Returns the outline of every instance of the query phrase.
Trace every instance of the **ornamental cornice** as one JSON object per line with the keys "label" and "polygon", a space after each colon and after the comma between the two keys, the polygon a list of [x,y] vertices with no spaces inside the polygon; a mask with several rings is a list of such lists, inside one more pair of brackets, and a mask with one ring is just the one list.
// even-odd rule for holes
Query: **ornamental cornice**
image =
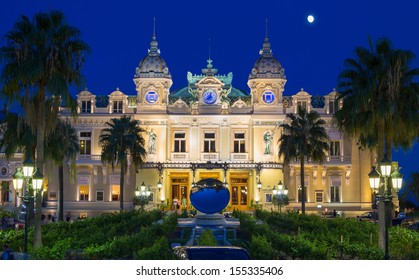
{"label": "ornamental cornice", "polygon": [[140,166],[144,169],[158,169],[159,167],[165,169],[206,169],[210,170],[215,169],[251,169],[249,170],[256,169],[283,169],[283,164],[279,163],[271,162],[258,163],[252,162],[237,162],[233,163],[229,162],[170,162],[166,163],[154,162],[148,162],[144,163]]}
{"label": "ornamental cornice", "polygon": [[194,115],[196,116],[184,117],[174,117],[170,118],[170,122],[172,125],[181,124],[188,124],[186,125],[194,124],[203,125],[207,124],[218,125],[224,124],[233,125],[249,125],[251,122],[251,117],[249,116],[231,117],[220,117],[218,116],[216,117],[198,116]]}

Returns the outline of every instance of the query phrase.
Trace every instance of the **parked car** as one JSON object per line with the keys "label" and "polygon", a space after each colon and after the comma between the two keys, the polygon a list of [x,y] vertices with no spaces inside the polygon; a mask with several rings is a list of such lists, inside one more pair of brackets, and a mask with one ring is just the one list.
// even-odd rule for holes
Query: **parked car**
{"label": "parked car", "polygon": [[182,260],[250,260],[250,256],[246,250],[240,247],[230,246],[177,246],[172,249],[177,257]]}
{"label": "parked car", "polygon": [[357,217],[358,219],[358,220],[362,221],[377,222],[378,220],[378,214],[377,212],[369,211],[370,212],[365,212],[361,215]]}
{"label": "parked car", "polygon": [[408,226],[409,231],[410,230],[414,230],[419,232],[419,222],[416,222]]}

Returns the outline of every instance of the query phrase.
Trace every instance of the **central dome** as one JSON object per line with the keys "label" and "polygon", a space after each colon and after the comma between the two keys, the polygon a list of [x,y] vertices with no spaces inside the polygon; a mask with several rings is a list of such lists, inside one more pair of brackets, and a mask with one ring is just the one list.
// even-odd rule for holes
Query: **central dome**
{"label": "central dome", "polygon": [[263,48],[260,52],[260,56],[254,65],[250,75],[249,74],[249,79],[260,78],[281,78],[285,79],[284,70],[278,60],[273,56],[268,37],[265,37],[265,42],[264,40]]}
{"label": "central dome", "polygon": [[142,78],[153,78],[158,77],[171,78],[167,65],[163,58],[160,55],[160,51],[158,48],[158,44],[156,40],[156,37],[153,33],[152,40],[150,43],[150,48],[146,57],[143,58],[136,69],[135,78],[141,77]]}

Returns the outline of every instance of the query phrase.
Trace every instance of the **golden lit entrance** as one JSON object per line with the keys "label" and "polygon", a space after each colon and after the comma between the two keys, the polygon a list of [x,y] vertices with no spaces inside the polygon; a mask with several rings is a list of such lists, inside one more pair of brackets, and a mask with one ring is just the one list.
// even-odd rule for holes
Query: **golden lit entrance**
{"label": "golden lit entrance", "polygon": [[231,205],[233,209],[244,210],[248,209],[247,208],[249,197],[249,192],[248,194],[249,189],[248,184],[248,178],[237,178],[233,177],[232,179],[231,177]]}
{"label": "golden lit entrance", "polygon": [[189,190],[188,186],[189,182],[187,174],[173,174],[171,178],[171,209],[181,209],[183,204],[186,206],[190,205],[189,204],[189,195],[188,190]]}

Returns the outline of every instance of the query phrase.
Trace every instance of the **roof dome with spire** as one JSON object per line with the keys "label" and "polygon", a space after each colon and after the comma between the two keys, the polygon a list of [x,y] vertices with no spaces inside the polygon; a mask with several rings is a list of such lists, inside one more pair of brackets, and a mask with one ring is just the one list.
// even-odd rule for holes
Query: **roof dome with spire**
{"label": "roof dome with spire", "polygon": [[249,79],[262,78],[281,78],[285,79],[284,70],[278,60],[273,56],[268,36],[266,35],[263,46],[262,50],[260,50],[260,57],[256,62],[249,76]]}
{"label": "roof dome with spire", "polygon": [[154,78],[156,77],[171,78],[167,65],[163,58],[160,55],[160,51],[158,48],[158,42],[156,41],[156,37],[155,32],[153,32],[152,39],[150,43],[150,48],[146,57],[141,60],[137,68],[135,73],[134,78]]}

